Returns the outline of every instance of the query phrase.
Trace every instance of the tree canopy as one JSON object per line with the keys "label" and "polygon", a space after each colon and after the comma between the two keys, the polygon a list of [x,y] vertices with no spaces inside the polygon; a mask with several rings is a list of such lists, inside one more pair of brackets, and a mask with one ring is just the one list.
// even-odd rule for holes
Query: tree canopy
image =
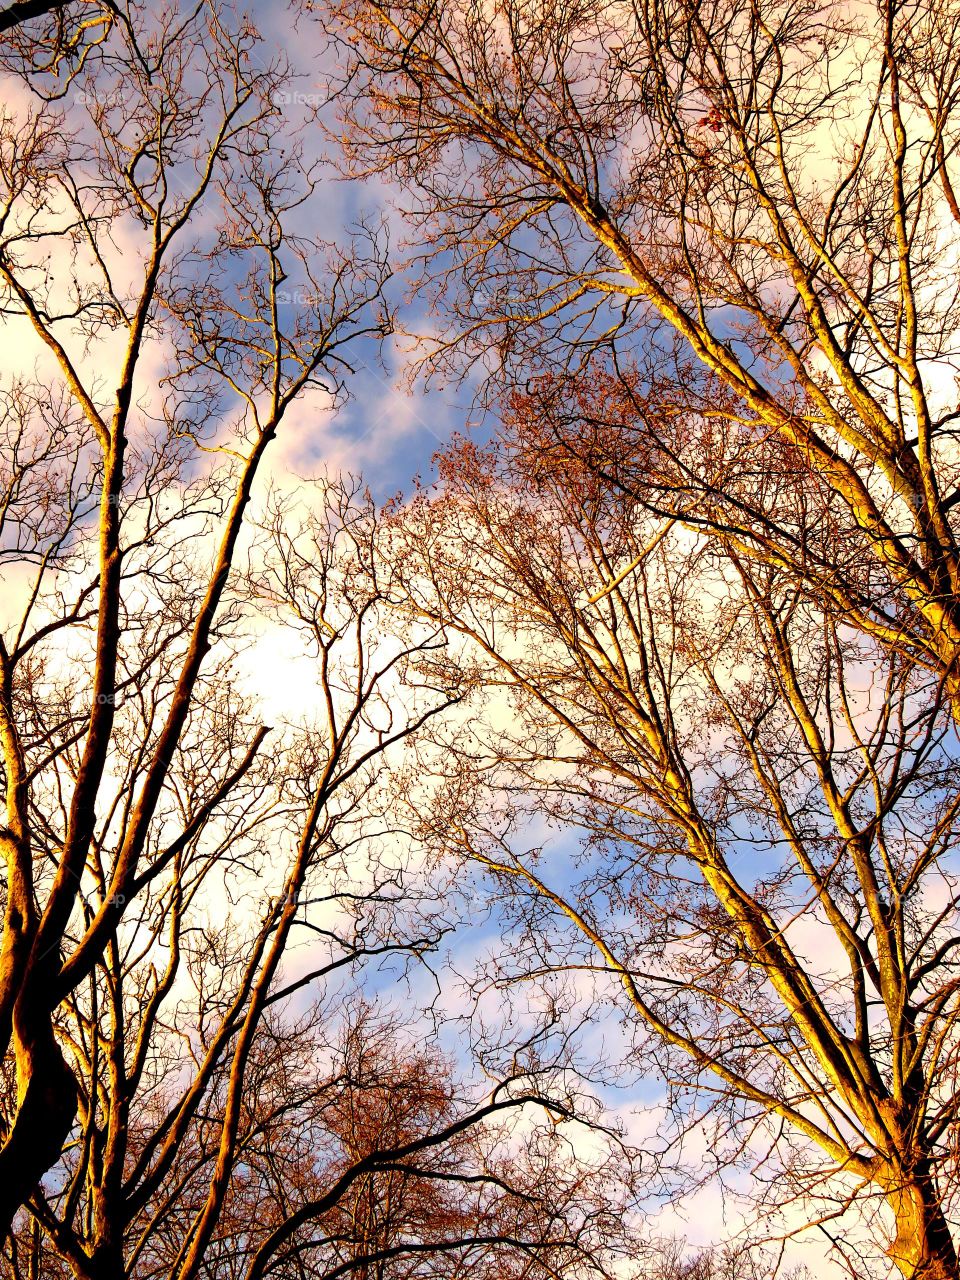
{"label": "tree canopy", "polygon": [[[286,52],[259,34],[266,15],[207,1],[161,8],[125,3],[21,4],[0,11],[0,309],[18,356],[0,367],[0,499],[3,941],[0,950],[0,1235],[12,1277],[288,1277],[752,1280],[793,1266],[784,1244],[809,1228],[854,1275],[958,1280],[960,525],[956,154],[960,15],[952,3],[638,0],[330,0],[289,11]],[[427,481],[396,473],[389,503],[321,456],[314,480],[292,473],[290,445],[346,419],[351,394],[398,352],[464,419]],[[723,1186],[754,1206],[739,1241],[697,1251],[647,1231],[642,1214],[683,1188]],[[303,681],[296,717],[266,724],[266,688]],[[318,39],[316,94],[294,95],[299,37]],[[333,184],[378,208],[333,227]],[[282,634],[301,656],[294,670],[267,670],[268,637]],[[633,1111],[637,1087],[659,1090],[654,1132]]]}

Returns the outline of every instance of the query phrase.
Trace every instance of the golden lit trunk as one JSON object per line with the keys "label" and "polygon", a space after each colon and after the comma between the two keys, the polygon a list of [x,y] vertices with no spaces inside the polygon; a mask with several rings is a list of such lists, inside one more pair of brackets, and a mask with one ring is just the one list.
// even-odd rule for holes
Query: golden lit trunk
{"label": "golden lit trunk", "polygon": [[896,1237],[887,1252],[906,1280],[960,1280],[960,1266],[951,1233],[940,1206],[935,1188],[928,1174],[921,1172],[887,1191],[886,1198],[893,1212],[896,1226]]}
{"label": "golden lit trunk", "polygon": [[77,1084],[56,1043],[49,1023],[41,1019],[38,1028],[30,1026],[26,1033],[15,1025],[14,1035],[19,1097],[16,1115],[0,1152],[0,1236],[9,1231],[17,1211],[58,1158],[75,1119],[77,1108]]}

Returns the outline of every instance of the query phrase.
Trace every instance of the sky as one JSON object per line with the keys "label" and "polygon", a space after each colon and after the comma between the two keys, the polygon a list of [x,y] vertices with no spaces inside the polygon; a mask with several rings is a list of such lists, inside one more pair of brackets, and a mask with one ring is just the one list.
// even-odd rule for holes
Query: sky
{"label": "sky", "polygon": [[[338,412],[318,417],[306,406],[298,408],[271,462],[271,468],[309,475],[328,468],[362,475],[376,499],[387,499],[399,491],[409,492],[415,476],[430,479],[434,474],[433,455],[470,419],[475,382],[467,372],[464,384],[426,387],[422,378],[413,378],[418,336],[436,334],[438,321],[401,269],[409,233],[402,215],[409,194],[380,177],[361,179],[343,177],[331,163],[320,200],[309,204],[308,232],[325,240],[339,241],[363,218],[384,227],[398,271],[387,291],[397,310],[398,332],[381,345],[370,343],[350,350],[355,372],[349,381],[349,401]],[[324,126],[337,130],[336,112],[323,104],[338,67],[320,23],[302,15],[295,19],[285,6],[260,2],[248,10],[267,47],[282,50],[290,62],[291,76],[274,100],[294,127],[305,127],[303,139],[308,159],[336,154],[336,145],[320,127],[310,127],[316,112]]]}
{"label": "sky", "polygon": [[[399,271],[390,288],[404,328],[379,350],[368,342],[351,353],[354,369],[348,384],[349,398],[343,407],[332,409],[321,393],[308,397],[289,414],[258,484],[261,494],[270,482],[286,490],[299,488],[300,480],[329,470],[361,475],[378,501],[411,489],[416,477],[432,478],[434,453],[472,420],[475,382],[469,375],[461,385],[424,385],[423,379],[410,381],[418,334],[430,334],[439,323],[403,276],[399,263],[405,231],[401,215],[408,194],[379,180],[343,180],[331,171],[320,196],[305,209],[303,230],[324,240],[339,241],[358,218],[365,215],[389,226]],[[285,6],[260,3],[250,11],[268,47],[285,50],[295,70],[277,102],[294,127],[307,120],[327,80],[323,37],[316,24],[306,20],[294,25]],[[259,637],[245,677],[260,699],[269,722],[296,721],[310,706],[310,661],[297,638],[283,627],[267,625]],[[694,1245],[709,1245],[737,1231],[742,1222],[740,1206],[714,1184],[661,1208],[653,1224],[658,1232],[682,1234]],[[626,1094],[605,1090],[605,1099],[635,1139],[641,1140],[660,1124],[661,1084],[638,1080]],[[465,931],[455,939],[442,980],[452,1010],[461,998],[453,973],[468,971],[478,955],[497,940],[496,925],[485,919],[478,929]],[[0,364],[7,375],[30,368],[49,369],[49,361],[24,324],[9,324]],[[816,1276],[827,1280],[841,1271],[822,1261],[822,1247],[815,1241],[793,1256],[810,1264]],[[332,145],[318,128],[304,134],[305,147],[319,159]],[[553,858],[560,863],[574,851],[576,832],[553,837]],[[162,352],[142,370],[139,394],[148,396],[162,363]],[[397,981],[389,971],[371,980],[371,988],[389,996]],[[435,979],[427,974],[411,980],[414,992],[427,993]],[[493,426],[488,418],[474,426],[482,437]],[[85,106],[67,98],[67,117]],[[606,1032],[614,1041],[619,1033],[614,1019]]]}
{"label": "sky", "polygon": [[[467,424],[483,439],[495,424],[474,410],[475,381],[468,375],[463,385],[424,384],[424,379],[410,376],[417,346],[413,335],[434,333],[438,322],[401,276],[395,281],[402,327],[409,332],[388,342],[380,355],[359,361],[346,407],[317,425],[305,411],[271,464],[304,475],[321,466],[361,473],[377,498],[409,491],[415,475],[429,480],[434,472],[432,454]],[[650,1201],[647,1226],[659,1234],[677,1234],[693,1247],[709,1246],[737,1234],[743,1228],[745,1208],[735,1195],[738,1178],[749,1184],[750,1172],[731,1179],[726,1189],[714,1182],[676,1196],[668,1203]],[[361,212],[384,218],[401,256],[406,232],[400,213],[407,202],[407,193],[378,179],[365,182],[333,182],[326,205],[331,228],[338,217],[345,226]],[[326,72],[321,39],[312,46],[308,22],[291,29],[282,6],[266,5],[253,10],[263,31],[305,69],[292,92],[291,113],[323,89]],[[626,1089],[600,1089],[604,1102],[634,1141],[655,1140],[665,1120],[663,1087],[660,1081],[634,1079]],[[496,915],[473,929],[461,932],[454,941],[438,978],[451,1013],[463,1006],[454,975],[470,973],[483,953],[500,945]],[[786,1245],[785,1266],[804,1261],[818,1280],[830,1280],[845,1273],[838,1264],[828,1260],[826,1236],[815,1230]],[[551,865],[559,868],[576,851],[578,833],[550,833]],[[280,680],[262,691],[282,715],[292,683]],[[624,1033],[613,1016],[605,1026],[600,1022],[591,1032],[615,1045]],[[432,998],[435,975],[426,973],[406,978],[426,999]],[[800,1211],[787,1213],[787,1226],[799,1228],[803,1216]],[[697,1166],[696,1137],[687,1146],[686,1157]],[[390,970],[374,983],[389,995]],[[299,703],[303,686],[299,684],[292,705]],[[316,60],[317,74],[308,69],[311,56]],[[543,833],[530,832],[531,845]]]}

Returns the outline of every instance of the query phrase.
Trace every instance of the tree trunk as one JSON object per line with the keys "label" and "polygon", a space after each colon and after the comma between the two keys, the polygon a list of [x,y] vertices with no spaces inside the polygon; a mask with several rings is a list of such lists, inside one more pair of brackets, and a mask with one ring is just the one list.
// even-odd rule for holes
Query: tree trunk
{"label": "tree trunk", "polygon": [[960,1265],[951,1232],[943,1213],[932,1177],[927,1169],[918,1169],[886,1191],[886,1199],[893,1212],[896,1226],[896,1236],[887,1253],[906,1280],[960,1280]]}
{"label": "tree trunk", "polygon": [[15,1216],[48,1171],[57,1163],[78,1111],[78,1084],[60,1049],[55,1036],[47,998],[56,970],[58,954],[41,958],[25,975],[12,1010],[12,1047],[15,1055],[18,1097],[15,1116],[0,1148],[0,1240],[10,1231]]}

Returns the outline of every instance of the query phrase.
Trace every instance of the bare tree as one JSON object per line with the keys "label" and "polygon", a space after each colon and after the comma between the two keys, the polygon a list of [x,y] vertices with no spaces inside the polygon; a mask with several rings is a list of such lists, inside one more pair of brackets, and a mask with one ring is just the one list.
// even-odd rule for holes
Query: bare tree
{"label": "bare tree", "polygon": [[[379,560],[377,515],[356,484],[332,479],[315,489],[312,511],[255,499],[254,484],[292,406],[336,409],[345,394],[350,345],[383,337],[391,323],[382,293],[389,270],[376,236],[362,229],[340,250],[304,233],[321,177],[275,104],[286,66],[268,61],[250,24],[205,3],[183,13],[118,6],[113,24],[86,50],[66,119],[27,42],[8,56],[35,94],[30,107],[5,115],[1,137],[0,301],[9,330],[36,340],[37,373],[9,376],[3,392],[2,567],[10,607],[0,648],[6,874],[0,997],[4,1082],[0,1160],[0,1223],[7,1265],[15,1277],[303,1276],[314,1230],[373,1177],[440,1182],[437,1160],[468,1131],[527,1104],[547,1104],[556,1124],[570,1109],[549,1099],[549,1075],[524,1066],[476,1096],[447,1082],[412,1127],[400,1118],[363,1144],[332,1143],[346,1091],[371,1090],[370,1107],[427,1076],[429,1059],[381,1061],[381,1091],[336,1050],[344,996],[365,961],[419,956],[437,946],[446,926],[435,893],[413,877],[390,786],[402,746],[460,695],[411,668],[411,657],[443,641],[427,627],[385,628],[391,573]],[[260,629],[289,620],[313,658],[313,708],[299,728],[268,729],[244,683]],[[356,1239],[349,1259],[337,1254],[337,1227],[324,1232],[325,1255],[348,1274],[373,1250],[383,1262],[477,1250],[437,1213],[417,1238]],[[527,1271],[557,1248],[602,1275],[564,1219],[534,1222],[486,1244],[525,1252]],[[482,1186],[524,1205],[531,1195],[462,1156],[445,1166],[473,1205]],[[461,1233],[478,1220],[458,1210]]]}
{"label": "bare tree", "polygon": [[[728,1246],[691,1250],[679,1238],[662,1242],[655,1254],[655,1259],[648,1268],[650,1275],[660,1277],[664,1280],[762,1280],[770,1271],[744,1247]],[[791,1271],[785,1280],[804,1280],[809,1273],[802,1267]]]}
{"label": "bare tree", "polygon": [[[638,488],[658,511],[736,537],[741,555],[787,567],[860,630],[937,672],[956,698],[958,627],[956,397],[957,287],[950,267],[960,227],[954,182],[959,64],[952,5],[887,2],[855,11],[791,0],[572,4],[348,0],[339,8],[353,100],[346,143],[358,166],[391,170],[420,194],[413,207],[416,253],[452,325],[434,359],[487,352],[521,385],[542,375],[567,403],[576,393],[562,377],[594,360],[644,430]],[[815,529],[822,520],[838,555],[825,554]],[[779,484],[764,480],[770,459],[777,459]]]}
{"label": "bare tree", "polygon": [[[668,1079],[675,1125],[707,1124],[708,1174],[758,1158],[753,1182],[766,1215],[793,1203],[825,1227],[852,1206],[884,1233],[889,1256],[905,1276],[957,1277],[951,1225],[956,1178],[956,816],[960,799],[955,730],[938,677],[827,616],[786,571],[742,556],[736,546],[667,529],[570,456],[547,466],[534,422],[528,440],[519,424],[484,451],[465,441],[442,457],[440,490],[422,494],[396,517],[398,563],[404,565],[407,604],[451,634],[450,647],[436,658],[451,685],[473,690],[473,705],[443,737],[433,765],[440,790],[420,793],[425,835],[439,850],[458,851],[490,874],[509,935],[491,976],[496,985],[579,982],[588,1008],[616,998],[636,1035],[626,1061]],[[581,831],[584,851],[576,862],[524,843],[531,819]],[[765,1187],[757,1152],[768,1147],[773,1164]]]}
{"label": "bare tree", "polygon": [[623,1215],[631,1197],[623,1191],[624,1166],[614,1152],[601,1160],[582,1158],[555,1124],[525,1124],[521,1133],[490,1110],[484,1124],[458,1124],[462,1105],[452,1064],[435,1051],[416,1048],[366,1003],[346,1026],[335,1056],[337,1086],[310,1133],[322,1175],[312,1172],[299,1190],[322,1187],[328,1192],[312,1214],[283,1212],[275,1229],[253,1253],[248,1276],[319,1274],[378,1280],[425,1277],[447,1280],[468,1276],[607,1276],[608,1267],[634,1247]]}
{"label": "bare tree", "polygon": [[82,0],[78,3],[62,0],[21,0],[0,9],[0,66],[21,73],[28,67],[34,78],[34,89],[39,91],[42,85],[46,96],[62,99],[81,72],[88,54],[107,39],[115,21],[124,21],[124,9],[108,0]]}
{"label": "bare tree", "polygon": [[[69,7],[69,0],[18,0],[20,1],[0,9],[0,31],[6,31],[20,25],[53,13],[57,13]],[[86,8],[90,9],[95,7],[100,10],[109,9],[108,5],[87,5]]]}
{"label": "bare tree", "polygon": [[[954,183],[958,59],[950,7],[888,3],[855,12],[817,4],[432,4],[349,0],[339,8],[352,92],[345,143],[355,166],[392,172],[414,188],[415,253],[449,324],[429,367],[458,368],[481,355],[509,398],[500,459],[460,450],[443,469],[449,495],[411,516],[419,558],[408,595],[478,645],[474,679],[491,693],[505,683],[517,701],[487,723],[473,757],[479,794],[500,767],[502,812],[451,776],[445,803],[464,802],[461,845],[517,891],[529,972],[554,972],[578,935],[595,949],[578,962],[620,974],[629,1007],[668,1057],[689,1054],[689,1083],[718,1076],[739,1119],[775,1113],[824,1150],[855,1198],[884,1197],[897,1222],[891,1255],[905,1275],[957,1275],[944,1198],[952,1194],[954,730],[941,713],[944,697],[957,709],[956,277],[946,266],[959,234]],[[593,872],[574,890],[515,848],[525,792],[532,812],[587,827]],[[832,963],[819,970],[794,937],[811,920],[831,935]],[[786,1161],[802,1186],[807,1156]]]}
{"label": "bare tree", "polygon": [[[152,22],[131,9],[87,59],[82,101],[89,108],[71,129],[46,101],[4,119],[2,139],[2,307],[8,325],[33,332],[44,368],[11,383],[5,397],[3,557],[13,610],[0,649],[0,726],[4,753],[6,890],[0,990],[0,1035],[16,1080],[5,1107],[0,1165],[0,1225],[5,1231],[80,1123],[109,1203],[124,1172],[129,1098],[118,1085],[105,1126],[93,1086],[103,1069],[129,1074],[132,1089],[146,1066],[150,1031],[180,965],[176,936],[189,862],[229,796],[238,793],[237,830],[260,821],[250,779],[267,732],[224,688],[237,613],[229,578],[255,476],[290,404],[310,391],[340,395],[345,343],[386,329],[380,295],[386,269],[376,249],[333,257],[305,307],[283,307],[283,280],[299,271],[310,282],[317,248],[294,234],[290,219],[316,186],[316,175],[275,143],[279,115],[270,100],[284,67],[257,65],[255,34],[206,4],[181,17],[171,11]],[[292,922],[294,905],[284,899],[263,915],[218,1039],[242,1067]],[[329,769],[317,773],[284,881],[295,896],[313,860],[342,746],[333,742]],[[232,1096],[223,1123],[223,1154],[194,1243],[198,1249],[216,1214],[230,1164],[239,1098]],[[151,968],[151,942],[165,937],[163,909],[174,929],[163,964]],[[131,998],[145,1038],[137,1050],[122,1034]],[[118,980],[104,1010],[95,995],[105,962]],[[210,450],[223,450],[226,466],[206,475]],[[167,357],[167,369],[149,385],[149,361]],[[134,948],[133,990],[119,982]],[[102,1016],[115,1019],[104,1059]],[[116,1241],[97,1240],[111,1258]]]}

